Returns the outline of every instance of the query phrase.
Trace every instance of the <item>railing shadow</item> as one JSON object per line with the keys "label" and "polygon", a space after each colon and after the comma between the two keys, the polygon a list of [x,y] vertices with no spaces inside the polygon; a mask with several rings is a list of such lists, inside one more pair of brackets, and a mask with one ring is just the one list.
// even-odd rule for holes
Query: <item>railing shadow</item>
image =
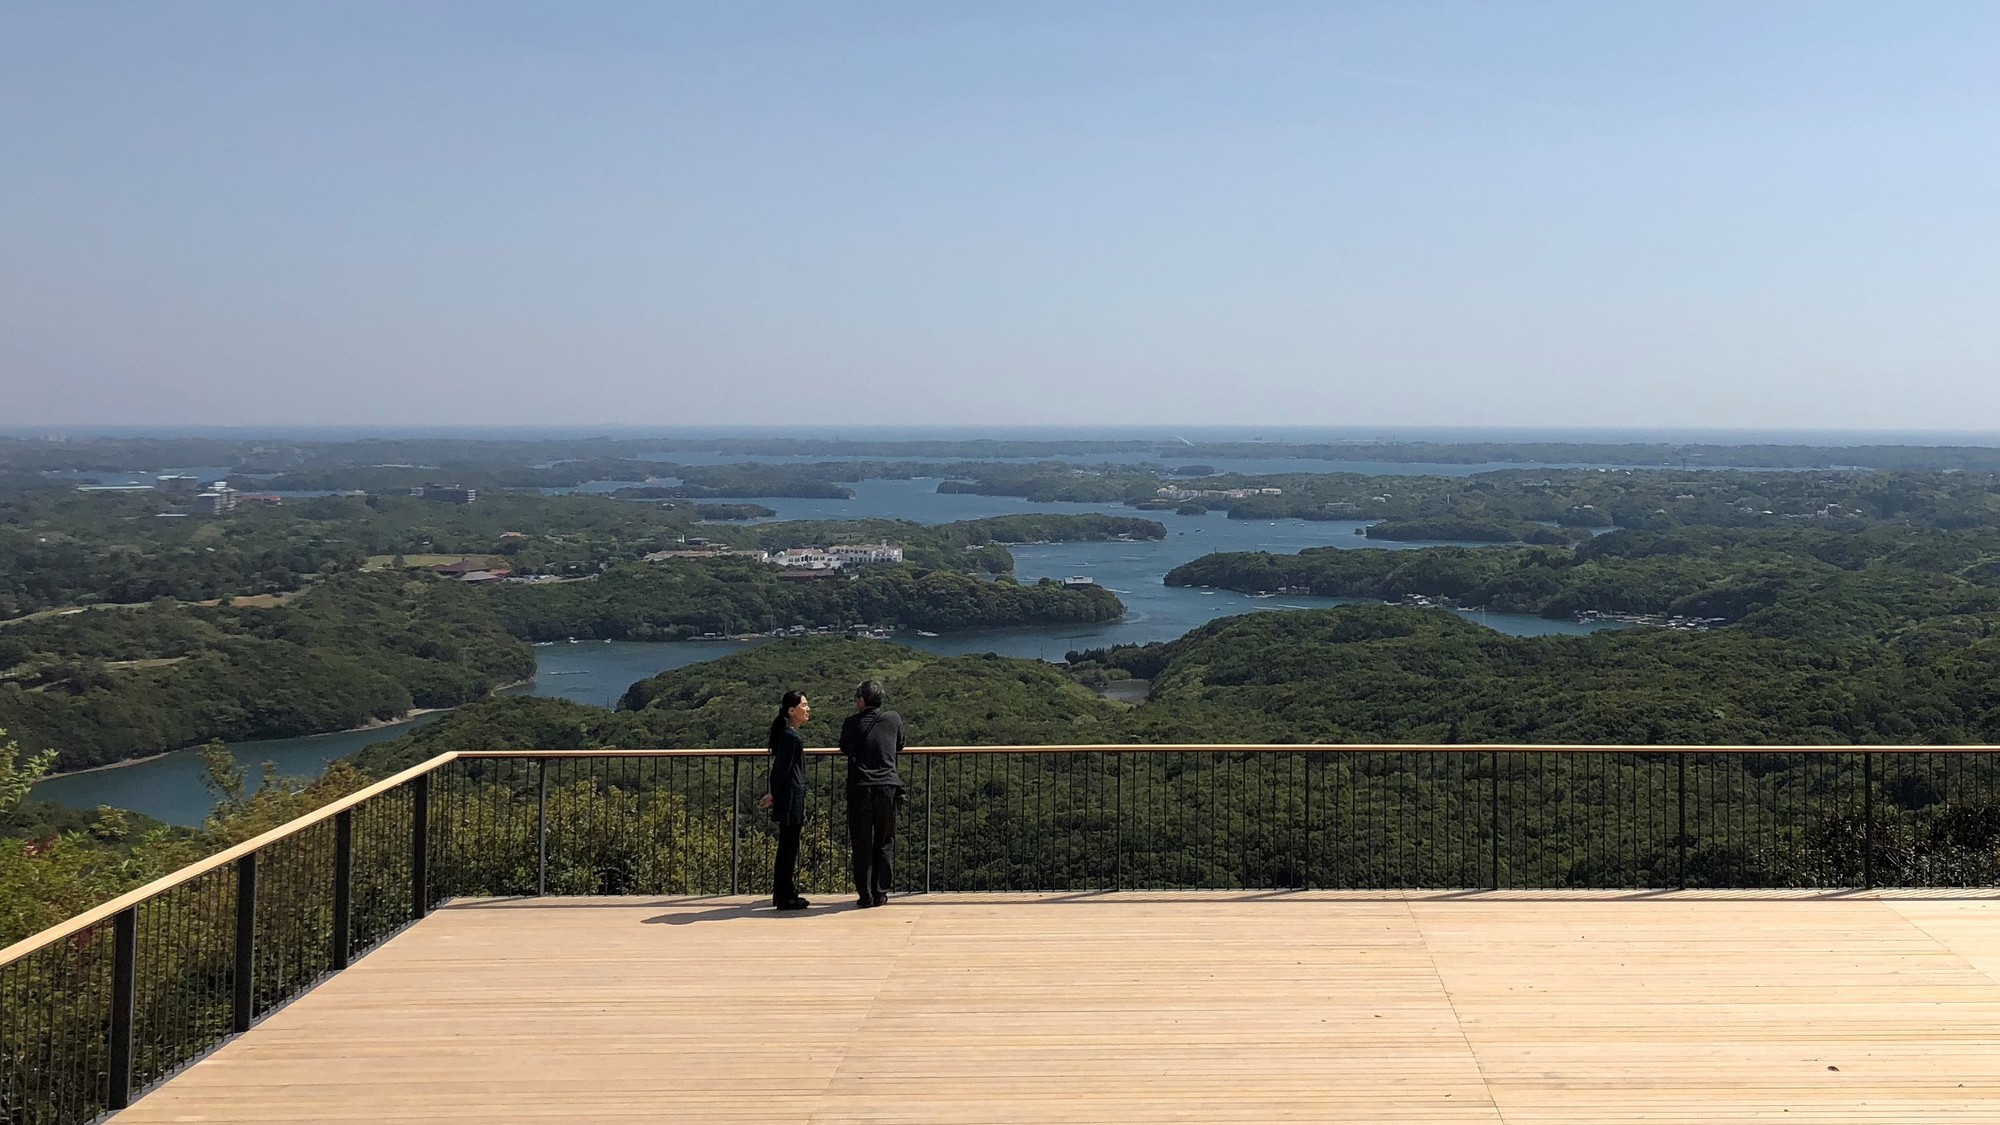
{"label": "railing shadow", "polygon": [[[1518,902],[1523,903],[1677,903],[1897,901],[1988,901],[2000,899],[2000,888],[1890,888],[1620,888],[1514,889],[1334,888],[1249,890],[1160,888],[1142,890],[942,891],[896,895],[889,909],[952,908],[986,905],[1017,907],[1068,905],[1198,905],[1202,902],[1294,906],[1381,902],[1442,903]],[[741,896],[591,896],[571,898],[523,896],[452,900],[440,910],[567,910],[659,908],[670,912],[643,919],[643,924],[675,925],[753,917],[792,918],[825,916],[857,909],[846,897],[823,898],[807,911],[777,912],[762,898],[744,901]]]}

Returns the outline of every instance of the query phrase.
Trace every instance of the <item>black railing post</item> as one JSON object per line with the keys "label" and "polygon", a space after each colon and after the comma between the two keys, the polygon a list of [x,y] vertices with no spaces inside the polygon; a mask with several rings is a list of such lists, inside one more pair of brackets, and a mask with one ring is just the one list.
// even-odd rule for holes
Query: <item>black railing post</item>
{"label": "black railing post", "polygon": [[1677,826],[1676,831],[1677,885],[1684,890],[1687,884],[1687,847],[1688,839],[1686,825],[1686,775],[1687,755],[1685,751],[1676,752],[1677,764]]}
{"label": "black railing post", "polygon": [[253,851],[241,857],[236,863],[237,889],[233,987],[232,1028],[235,1033],[248,1032],[255,1015],[255,971],[256,909],[258,874],[258,854]]}
{"label": "black railing post", "polygon": [[1123,829],[1124,819],[1122,767],[1125,756],[1123,752],[1114,752],[1114,872],[1113,891],[1122,890]]}
{"label": "black railing post", "polygon": [[1499,784],[1500,774],[1497,749],[1489,752],[1490,789],[1489,800],[1489,817],[1491,848],[1489,883],[1492,889],[1499,890],[1501,883],[1501,841]]}
{"label": "black railing post", "polygon": [[1863,806],[1864,836],[1862,854],[1864,888],[1874,887],[1874,849],[1875,845],[1873,792],[1874,776],[1874,756],[1872,752],[1863,752],[1864,773]]}
{"label": "black railing post", "polygon": [[351,945],[352,890],[352,809],[347,809],[335,814],[332,939],[332,967],[345,970],[349,964]]}
{"label": "black railing post", "polygon": [[740,878],[740,819],[742,799],[740,789],[740,773],[741,757],[732,756],[731,880],[730,891],[731,896],[739,894]]}
{"label": "black railing post", "polygon": [[1310,872],[1313,854],[1312,832],[1313,824],[1312,775],[1313,753],[1309,751],[1302,754],[1302,799],[1303,803],[1302,816],[1304,838],[1302,843],[1299,876],[1300,890],[1310,890],[1312,885]]}
{"label": "black railing post", "polygon": [[113,970],[110,1022],[108,1107],[114,1111],[130,1106],[133,1072],[136,972],[136,906],[123,910],[114,917]]}
{"label": "black railing post", "polygon": [[425,772],[412,780],[411,845],[411,921],[420,920],[428,915],[428,897],[430,783],[431,775]]}
{"label": "black railing post", "polygon": [[932,755],[924,755],[924,767],[925,819],[924,878],[924,892],[928,894],[932,889],[933,833],[933,808],[931,782]]}
{"label": "black railing post", "polygon": [[538,760],[539,768],[537,824],[538,857],[536,895],[541,896],[546,895],[547,867],[547,819],[548,797],[548,758],[542,758]]}

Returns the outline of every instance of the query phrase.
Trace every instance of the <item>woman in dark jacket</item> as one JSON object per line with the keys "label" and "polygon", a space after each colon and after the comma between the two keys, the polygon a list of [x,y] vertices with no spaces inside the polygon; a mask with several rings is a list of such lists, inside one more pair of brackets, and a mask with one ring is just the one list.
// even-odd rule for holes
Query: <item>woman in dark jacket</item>
{"label": "woman in dark jacket", "polygon": [[759,803],[770,811],[779,833],[774,872],[773,906],[780,911],[803,910],[810,904],[798,894],[797,879],[798,854],[805,809],[804,741],[798,730],[811,715],[810,703],[802,691],[787,691],[769,730],[770,773],[769,790]]}

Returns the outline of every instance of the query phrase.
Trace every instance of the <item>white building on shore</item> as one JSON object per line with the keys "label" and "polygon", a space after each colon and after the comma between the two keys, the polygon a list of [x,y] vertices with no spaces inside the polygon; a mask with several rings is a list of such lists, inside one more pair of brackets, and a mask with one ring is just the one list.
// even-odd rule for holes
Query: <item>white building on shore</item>
{"label": "white building on shore", "polygon": [[904,548],[885,543],[854,545],[838,545],[828,548],[826,553],[838,560],[843,565],[872,564],[901,564],[904,560]]}
{"label": "white building on shore", "polygon": [[771,554],[768,561],[781,567],[815,570],[833,570],[841,568],[842,562],[829,552],[817,547],[803,547],[780,550]]}
{"label": "white building on shore", "polygon": [[1168,487],[1162,487],[1156,490],[1156,498],[1171,501],[1181,501],[1205,499],[1242,499],[1263,495],[1282,495],[1282,488],[1272,487],[1225,489],[1192,489]]}
{"label": "white building on shore", "polygon": [[815,547],[791,548],[772,553],[768,560],[778,566],[815,570],[840,569],[851,566],[874,564],[896,564],[904,561],[904,549],[884,542],[879,544],[839,545],[825,548]]}

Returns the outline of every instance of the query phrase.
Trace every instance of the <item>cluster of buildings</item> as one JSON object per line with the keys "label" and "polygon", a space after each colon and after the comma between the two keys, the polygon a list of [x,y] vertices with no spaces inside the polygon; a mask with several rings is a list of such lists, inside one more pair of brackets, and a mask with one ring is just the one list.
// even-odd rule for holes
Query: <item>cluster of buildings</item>
{"label": "cluster of buildings", "polygon": [[849,566],[875,564],[899,564],[905,560],[902,547],[884,543],[859,545],[837,545],[825,548],[813,547],[792,548],[766,554],[766,561],[781,567],[800,568],[808,570],[838,570]]}
{"label": "cluster of buildings", "polygon": [[153,487],[155,491],[188,497],[197,504],[204,505],[214,514],[227,514],[243,504],[258,503],[272,505],[282,503],[282,498],[274,494],[260,493],[243,493],[232,488],[227,481],[217,481],[204,486],[198,477],[182,474],[158,476]]}
{"label": "cluster of buildings", "polygon": [[742,558],[760,562],[768,561],[768,552],[755,549],[738,549],[700,537],[685,537],[679,547],[653,552],[642,557],[645,562],[658,562],[676,559],[711,560],[721,558]]}
{"label": "cluster of buildings", "polygon": [[[158,475],[152,484],[82,485],[78,491],[98,493],[123,493],[150,492],[166,494],[191,507],[203,508],[214,514],[227,514],[244,505],[259,504],[274,506],[283,503],[283,498],[275,493],[241,492],[231,487],[226,480],[204,484],[199,477],[187,474]],[[159,517],[185,517],[189,512],[176,510],[156,513]]]}
{"label": "cluster of buildings", "polygon": [[434,573],[469,584],[482,584],[507,579],[512,573],[511,569],[476,562],[468,558],[461,558],[458,562],[430,567]]}
{"label": "cluster of buildings", "polygon": [[745,559],[777,566],[801,574],[832,574],[854,566],[877,564],[898,564],[904,562],[904,548],[889,543],[836,545],[827,547],[810,546],[768,551],[757,549],[740,549],[689,536],[680,547],[654,552],[643,557],[646,562],[656,562],[674,559]]}
{"label": "cluster of buildings", "polygon": [[1228,489],[1193,489],[1169,487],[1161,487],[1156,492],[1156,498],[1163,501],[1182,502],[1194,500],[1223,499],[1242,499],[1262,495],[1282,495],[1282,489],[1274,487]]}

